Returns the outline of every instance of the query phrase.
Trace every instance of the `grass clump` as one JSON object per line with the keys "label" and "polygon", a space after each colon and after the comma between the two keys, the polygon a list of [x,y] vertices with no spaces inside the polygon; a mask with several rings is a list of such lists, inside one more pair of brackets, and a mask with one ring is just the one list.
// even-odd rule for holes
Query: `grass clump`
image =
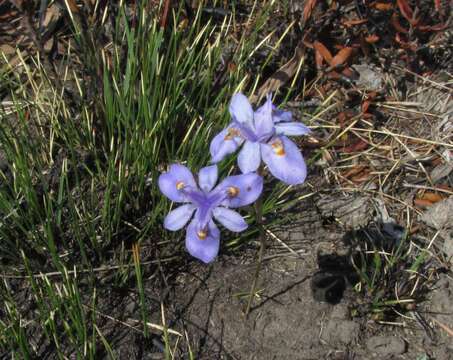
{"label": "grass clump", "polygon": [[[0,346],[14,357],[28,359],[50,351],[62,359],[72,354],[79,358],[117,358],[113,343],[102,327],[106,319],[99,310],[108,300],[99,294],[100,278],[112,272],[111,287],[137,287],[141,309],[141,321],[134,323],[134,330],[146,338],[149,334],[149,303],[145,301],[144,266],[156,270],[167,261],[178,260],[180,244],[174,246],[175,239],[160,230],[163,216],[168,212],[169,204],[158,192],[156,185],[158,174],[170,163],[183,160],[196,169],[208,162],[207,146],[214,133],[227,123],[227,105],[232,93],[239,87],[251,86],[246,64],[256,48],[257,39],[270,14],[273,4],[266,4],[245,19],[247,26],[242,36],[231,36],[238,19],[234,8],[219,19],[205,15],[202,5],[189,14],[183,6],[165,11],[159,6],[148,8],[142,1],[133,9],[122,3],[107,5],[99,17],[99,9],[73,8],[69,1],[64,11],[64,50],[54,58],[39,52],[17,51],[17,63],[12,63],[4,54],[1,66],[2,92],[8,94],[0,110],[0,252],[2,276],[1,290],[2,312]],[[164,323],[165,344],[171,334]]]}

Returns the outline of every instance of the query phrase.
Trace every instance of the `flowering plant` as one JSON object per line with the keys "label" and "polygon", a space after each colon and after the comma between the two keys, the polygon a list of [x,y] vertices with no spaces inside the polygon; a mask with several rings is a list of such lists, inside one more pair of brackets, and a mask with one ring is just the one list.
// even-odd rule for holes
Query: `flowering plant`
{"label": "flowering plant", "polygon": [[220,233],[212,218],[214,218],[226,228],[237,233],[245,230],[248,226],[242,216],[230,208],[236,208],[251,204],[260,196],[263,186],[263,181],[262,177],[254,173],[226,177],[220,184],[215,187],[218,177],[218,170],[216,165],[205,167],[201,169],[198,175],[198,187],[192,174],[187,167],[177,164],[173,164],[168,171],[159,177],[158,184],[162,193],[172,201],[185,204],[169,212],[164,221],[164,227],[169,230],[176,231],[182,228],[193,218],[187,228],[186,237],[186,247],[190,254],[206,263],[210,262],[218,255]]}
{"label": "flowering plant", "polygon": [[233,120],[227,127],[214,137],[210,146],[212,162],[216,163],[220,161],[243,145],[238,157],[238,166],[243,173],[254,172],[259,168],[262,159],[274,176],[287,184],[294,185],[303,183],[306,177],[306,165],[297,145],[285,135],[296,136],[308,134],[311,130],[299,122],[292,122],[292,113],[276,109],[271,100],[272,96],[268,95],[265,104],[254,112],[247,98],[242,93],[236,93],[233,97],[229,106],[229,110]]}
{"label": "flowering plant", "polygon": [[[287,137],[304,135],[310,132],[309,128],[299,122],[292,121],[292,113],[278,109],[273,105],[269,94],[264,105],[254,111],[247,98],[241,92],[233,95],[229,108],[233,120],[227,127],[214,137],[210,145],[210,150],[213,164],[218,162],[242,147],[238,156],[238,165],[243,174],[227,177],[216,186],[218,175],[217,164],[202,168],[198,175],[198,186],[189,168],[179,164],[170,165],[169,171],[160,175],[158,183],[161,192],[171,200],[183,205],[171,211],[164,220],[164,228],[173,231],[181,230],[188,222],[186,233],[186,248],[191,255],[206,263],[213,261],[219,252],[220,232],[213,220],[214,219],[231,231],[238,232],[245,230],[248,226],[242,216],[232,209],[255,203],[256,221],[260,231],[261,246],[258,263],[260,266],[265,244],[265,236],[262,224],[262,200],[263,178],[256,173],[263,161],[274,176],[287,184],[294,185],[303,183],[306,177],[307,171],[304,159],[296,144]],[[251,306],[249,301],[247,312]]]}

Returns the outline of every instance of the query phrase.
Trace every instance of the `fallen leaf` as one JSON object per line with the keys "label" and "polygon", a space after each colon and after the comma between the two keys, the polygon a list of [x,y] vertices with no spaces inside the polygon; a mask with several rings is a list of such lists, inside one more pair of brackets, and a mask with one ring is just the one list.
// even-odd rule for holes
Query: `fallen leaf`
{"label": "fallen leaf", "polygon": [[424,208],[429,207],[433,205],[433,203],[428,200],[422,199],[416,199],[415,198],[414,203],[415,206]]}
{"label": "fallen leaf", "polygon": [[395,41],[399,44],[400,44],[403,49],[411,50],[413,52],[417,51],[417,45],[414,43],[407,42],[401,39],[401,37],[399,33],[396,33],[395,37]]}
{"label": "fallen leaf", "polygon": [[391,23],[394,28],[399,32],[405,33],[409,33],[407,32],[409,31],[404,28],[402,26],[399,21],[398,15],[395,13],[394,13],[391,18]]}
{"label": "fallen leaf", "polygon": [[322,55],[319,51],[315,49],[315,59],[316,67],[318,70],[322,68],[323,63],[324,59]]}
{"label": "fallen leaf", "polygon": [[357,175],[352,177],[351,180],[355,183],[362,183],[370,179],[371,175],[368,171],[363,171],[363,172]]}
{"label": "fallen leaf", "polygon": [[332,61],[333,57],[329,50],[320,42],[319,41],[315,41],[313,44],[313,46],[317,52],[318,51],[321,54],[325,61],[330,65]]}
{"label": "fallen leaf", "polygon": [[436,25],[424,25],[418,26],[418,28],[419,30],[424,32],[435,31],[442,31],[448,28],[448,25],[446,24],[438,24]]}
{"label": "fallen leaf", "polygon": [[368,110],[370,105],[371,105],[371,101],[370,100],[366,100],[362,102],[361,109],[363,113],[367,113]]}
{"label": "fallen leaf", "polygon": [[303,12],[303,20],[305,23],[309,19],[314,8],[316,4],[317,0],[307,0],[305,3],[305,4]]}
{"label": "fallen leaf", "polygon": [[416,26],[418,22],[418,19],[414,19],[413,11],[407,2],[407,0],[397,0],[397,4],[399,8],[401,13],[412,26]]}
{"label": "fallen leaf", "polygon": [[346,171],[343,175],[342,173],[342,177],[346,178],[346,179],[356,175],[362,172],[366,167],[365,165],[357,165]]}
{"label": "fallen leaf", "polygon": [[351,68],[348,67],[348,68],[343,69],[342,71],[342,75],[348,78],[352,79],[354,77],[354,73],[351,69]]}
{"label": "fallen leaf", "polygon": [[251,97],[251,102],[259,102],[264,96],[270,92],[275,92],[284,84],[295,75],[296,71],[304,57],[305,49],[301,42],[295,50],[293,57],[270,77],[265,82],[259,89],[256,96],[255,95]]}
{"label": "fallen leaf", "polygon": [[350,145],[343,148],[342,151],[342,152],[347,153],[351,153],[361,151],[366,149],[367,147],[368,149],[369,144],[363,140],[359,138],[356,142]]}
{"label": "fallen leaf", "polygon": [[372,7],[376,9],[376,10],[383,11],[388,11],[393,9],[393,4],[388,3],[376,2],[372,4]]}
{"label": "fallen leaf", "polygon": [[369,20],[367,19],[350,19],[352,20],[348,20],[341,22],[347,27],[351,27],[357,25],[363,24],[367,22]]}
{"label": "fallen leaf", "polygon": [[430,192],[426,191],[421,197],[418,198],[420,199],[427,200],[431,202],[431,203],[435,203],[440,201],[444,199],[444,197],[434,192]]}
{"label": "fallen leaf", "polygon": [[434,0],[434,5],[437,12],[441,12],[441,0]]}
{"label": "fallen leaf", "polygon": [[353,51],[353,48],[349,47],[344,47],[346,48],[341,49],[334,57],[330,63],[330,64],[332,67],[336,67],[343,64],[347,62]]}
{"label": "fallen leaf", "polygon": [[374,34],[370,35],[365,37],[365,41],[368,43],[375,43],[380,40],[379,36],[378,36]]}

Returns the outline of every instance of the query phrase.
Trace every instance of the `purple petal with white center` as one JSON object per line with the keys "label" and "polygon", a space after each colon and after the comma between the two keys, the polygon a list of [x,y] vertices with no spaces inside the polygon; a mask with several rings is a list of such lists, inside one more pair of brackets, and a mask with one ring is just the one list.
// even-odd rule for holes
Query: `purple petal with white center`
{"label": "purple petal with white center", "polygon": [[261,151],[263,160],[266,164],[273,175],[280,180],[290,185],[294,185],[303,183],[306,177],[307,171],[305,162],[301,153],[296,144],[295,144],[285,136],[281,136],[271,139],[271,141],[281,140],[284,151],[283,155],[276,153],[274,148],[269,144],[261,144]]}
{"label": "purple petal with white center", "polygon": [[242,143],[244,140],[238,137],[234,137],[230,139],[225,139],[227,135],[229,130],[232,126],[230,125],[214,137],[210,145],[211,160],[214,164],[224,159],[228,155],[234,153]]}
{"label": "purple petal with white center", "polygon": [[237,194],[227,197],[222,203],[223,206],[226,206],[231,208],[235,208],[248,205],[256,201],[260,195],[262,191],[263,187],[263,178],[255,173],[248,173],[242,175],[230,176],[226,178],[220,183],[216,189],[224,189],[225,192],[230,188],[237,190]]}
{"label": "purple petal with white center", "polygon": [[194,257],[206,263],[213,261],[218,254],[219,250],[220,240],[220,232],[212,220],[209,222],[208,227],[207,237],[201,240],[198,234],[198,227],[195,220],[191,222],[187,228],[186,237],[186,247],[189,253]]}
{"label": "purple petal with white center", "polygon": [[169,171],[160,175],[158,181],[158,185],[161,192],[171,200],[175,202],[187,202],[187,198],[182,190],[184,187],[188,187],[197,188],[194,178],[192,174],[187,167],[179,164],[174,164],[170,166]]}
{"label": "purple petal with white center", "polygon": [[264,105],[258,108],[254,115],[254,121],[256,132],[257,138],[263,141],[267,140],[271,136],[273,135],[274,129],[274,124],[272,116],[272,106],[273,108],[272,102],[271,95],[269,94],[266,101]]}
{"label": "purple petal with white center", "polygon": [[218,177],[218,170],[217,165],[211,165],[213,166],[208,166],[203,168],[199,171],[198,178],[199,187],[206,193],[210,192],[213,188],[217,181]]}
{"label": "purple petal with white center", "polygon": [[166,217],[164,221],[164,227],[169,230],[174,231],[179,230],[185,226],[192,216],[194,212],[196,207],[192,204],[185,204],[171,211]]}
{"label": "purple petal with white center", "polygon": [[246,173],[253,172],[257,170],[260,164],[261,160],[261,154],[260,146],[258,142],[254,142],[246,141],[238,155],[238,165],[242,173]]}
{"label": "purple petal with white center", "polygon": [[289,111],[285,111],[278,109],[275,107],[274,106],[273,113],[273,121],[274,123],[285,122],[291,122],[292,120],[292,113]]}
{"label": "purple petal with white center", "polygon": [[311,132],[311,131],[308,127],[301,123],[297,122],[281,122],[275,125],[276,133],[279,134],[290,136],[296,136],[305,135]]}
{"label": "purple petal with white center", "polygon": [[221,207],[216,207],[213,212],[214,218],[220,222],[224,227],[231,231],[236,232],[240,232],[245,230],[248,226],[242,216],[238,213],[236,211]]}
{"label": "purple petal with white center", "polygon": [[241,93],[237,93],[233,95],[230,103],[229,108],[230,113],[234,120],[240,123],[249,124],[253,129],[253,120],[254,114],[253,109],[249,101],[246,96]]}

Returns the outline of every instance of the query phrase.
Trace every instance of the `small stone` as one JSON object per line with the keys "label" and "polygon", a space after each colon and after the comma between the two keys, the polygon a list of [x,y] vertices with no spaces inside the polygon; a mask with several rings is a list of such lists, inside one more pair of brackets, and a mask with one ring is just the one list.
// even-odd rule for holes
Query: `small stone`
{"label": "small stone", "polygon": [[383,80],[383,75],[381,70],[369,64],[357,64],[352,67],[358,72],[360,76],[356,83],[357,86],[368,90],[379,90],[382,88]]}
{"label": "small stone", "polygon": [[448,227],[453,227],[453,197],[450,197],[433,205],[421,216],[421,219],[425,224],[438,230],[447,228]]}
{"label": "small stone", "polygon": [[367,348],[370,352],[374,353],[380,356],[398,355],[403,354],[406,350],[406,345],[404,341],[396,337],[392,336],[374,336],[367,340],[366,344]]}

